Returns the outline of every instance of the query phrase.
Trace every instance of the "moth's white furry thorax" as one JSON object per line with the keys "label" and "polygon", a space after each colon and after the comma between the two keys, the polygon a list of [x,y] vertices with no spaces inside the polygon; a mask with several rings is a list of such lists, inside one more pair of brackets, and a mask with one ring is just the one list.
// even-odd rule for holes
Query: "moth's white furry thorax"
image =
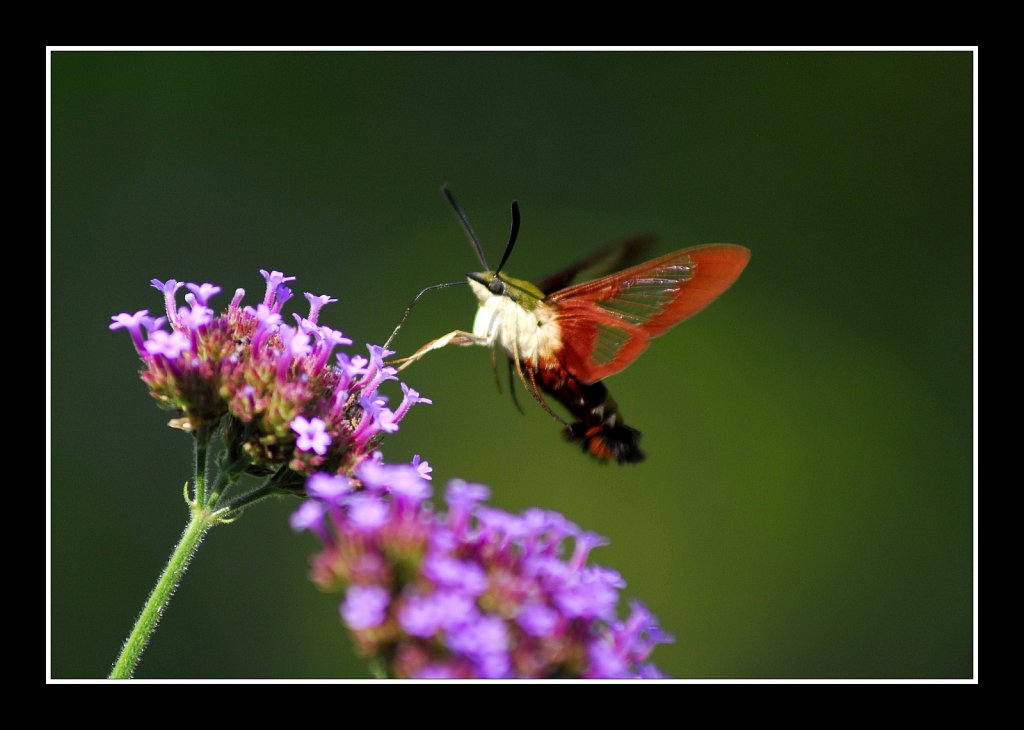
{"label": "moth's white furry thorax", "polygon": [[553,308],[543,302],[538,302],[532,311],[520,305],[506,295],[495,295],[478,282],[470,280],[470,284],[480,303],[473,325],[473,335],[486,339],[489,346],[498,343],[512,356],[518,355],[520,360],[531,360],[539,366],[553,357],[561,350],[561,336]]}

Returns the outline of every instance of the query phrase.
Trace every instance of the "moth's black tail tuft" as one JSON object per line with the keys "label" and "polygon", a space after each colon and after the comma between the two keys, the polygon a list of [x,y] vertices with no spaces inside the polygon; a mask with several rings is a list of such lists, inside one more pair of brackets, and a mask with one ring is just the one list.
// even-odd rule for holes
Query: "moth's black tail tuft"
{"label": "moth's black tail tuft", "polygon": [[564,433],[567,441],[580,443],[583,452],[589,454],[602,461],[609,461],[613,459],[619,463],[637,463],[645,460],[645,455],[638,445],[641,435],[640,431],[621,423],[610,425],[606,423],[589,426],[583,422],[577,421],[570,425]]}

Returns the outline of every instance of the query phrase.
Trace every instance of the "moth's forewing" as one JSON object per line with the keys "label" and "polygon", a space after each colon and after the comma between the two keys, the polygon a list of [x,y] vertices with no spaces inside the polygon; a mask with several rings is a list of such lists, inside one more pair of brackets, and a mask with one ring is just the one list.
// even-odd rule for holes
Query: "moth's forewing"
{"label": "moth's forewing", "polygon": [[658,336],[706,307],[732,285],[749,261],[750,251],[744,247],[732,244],[708,244],[681,250],[596,280],[554,292],[544,300],[557,309],[563,342],[562,362],[568,370],[585,382],[594,382],[621,371],[643,352],[650,338]]}

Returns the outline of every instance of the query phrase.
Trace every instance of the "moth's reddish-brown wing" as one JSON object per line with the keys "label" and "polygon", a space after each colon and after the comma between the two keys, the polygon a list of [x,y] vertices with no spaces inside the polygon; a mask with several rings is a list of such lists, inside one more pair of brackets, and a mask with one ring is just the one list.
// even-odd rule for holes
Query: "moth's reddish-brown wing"
{"label": "moth's reddish-brown wing", "polygon": [[729,288],[744,269],[750,258],[749,249],[733,244],[708,244],[681,250],[608,276],[552,293],[544,300],[556,306],[563,339],[562,363],[570,373],[585,382],[595,382],[622,370],[641,354],[650,340],[703,309]]}

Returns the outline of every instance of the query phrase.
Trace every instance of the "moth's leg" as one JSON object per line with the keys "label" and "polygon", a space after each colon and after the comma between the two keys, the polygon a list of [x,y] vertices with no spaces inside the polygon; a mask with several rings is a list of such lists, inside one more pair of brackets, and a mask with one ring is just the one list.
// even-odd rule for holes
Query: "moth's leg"
{"label": "moth's leg", "polygon": [[542,408],[546,412],[553,418],[564,426],[568,427],[569,425],[566,421],[552,411],[539,392],[534,373],[534,367],[527,367],[525,372],[529,374],[530,383],[528,385],[522,364],[518,355],[518,349],[516,344],[518,337],[512,340],[513,360],[520,379],[524,387],[533,397]]}
{"label": "moth's leg", "polygon": [[533,387],[533,393],[536,400],[549,415],[564,426],[569,427],[570,424],[550,409],[540,392],[537,385],[535,377],[535,369],[529,368],[527,371],[531,383]]}
{"label": "moth's leg", "polygon": [[507,357],[507,366],[509,390],[512,400],[519,413],[525,415],[525,413],[519,402],[516,392],[514,377],[514,365],[511,357]]}
{"label": "moth's leg", "polygon": [[497,349],[493,344],[491,347],[492,372],[494,376],[496,386],[499,394],[503,393],[500,378],[497,369]]}
{"label": "moth's leg", "polygon": [[440,349],[448,345],[464,346],[487,345],[488,341],[486,337],[479,337],[469,332],[456,330],[425,344],[410,356],[389,361],[389,364],[399,364],[398,371],[402,370],[423,357],[429,352]]}

